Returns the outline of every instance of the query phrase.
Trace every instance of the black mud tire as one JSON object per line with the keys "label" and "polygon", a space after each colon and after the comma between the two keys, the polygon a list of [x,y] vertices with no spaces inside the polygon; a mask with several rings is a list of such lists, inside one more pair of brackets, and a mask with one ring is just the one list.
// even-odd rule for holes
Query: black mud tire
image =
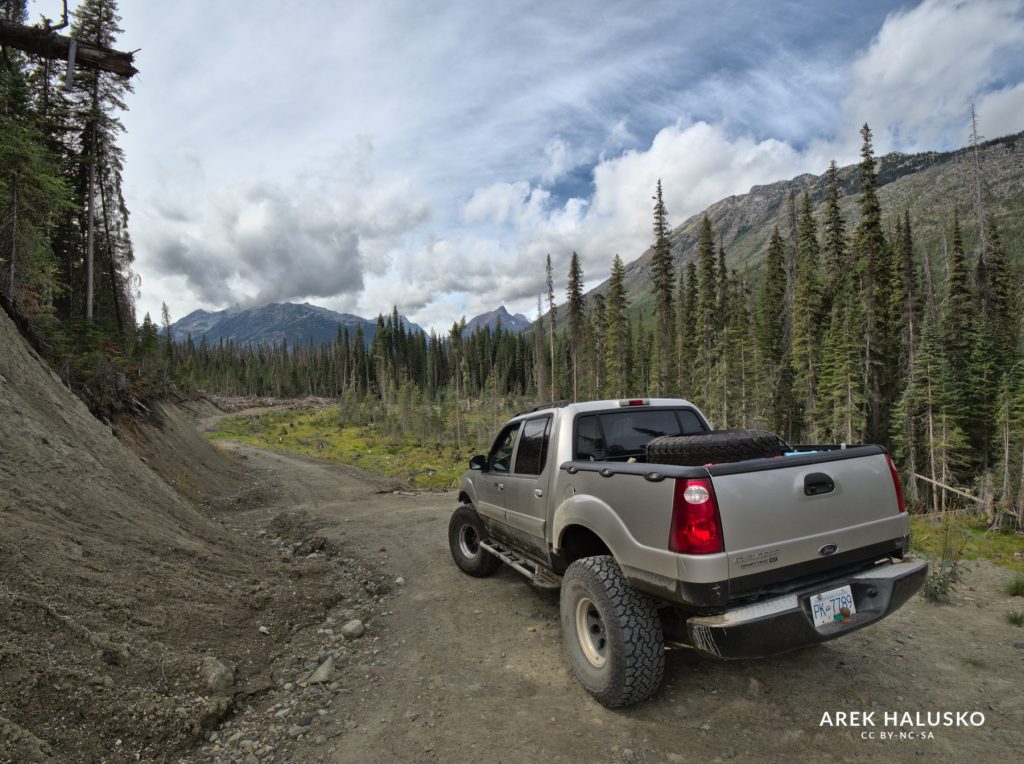
{"label": "black mud tire", "polygon": [[500,560],[479,546],[479,542],[487,537],[481,518],[472,507],[463,505],[457,508],[450,519],[448,534],[450,550],[454,561],[461,570],[474,577],[484,577],[492,574],[502,565]]}
{"label": "black mud tire", "polygon": [[574,674],[588,692],[605,707],[615,708],[636,704],[650,697],[661,684],[665,665],[663,631],[654,600],[629,586],[612,556],[595,556],[577,560],[568,567],[562,581],[560,607],[563,638]]}
{"label": "black mud tire", "polygon": [[646,445],[646,456],[648,463],[659,464],[697,466],[711,464],[728,463],[760,458],[777,457],[792,449],[781,437],[769,431],[742,429],[727,429],[696,435],[666,436],[653,439]]}

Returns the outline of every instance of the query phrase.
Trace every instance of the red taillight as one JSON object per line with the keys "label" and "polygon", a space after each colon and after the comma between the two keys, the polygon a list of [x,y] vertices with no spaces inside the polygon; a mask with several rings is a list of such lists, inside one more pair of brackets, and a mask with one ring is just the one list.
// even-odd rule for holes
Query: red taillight
{"label": "red taillight", "polygon": [[669,546],[670,551],[687,554],[711,554],[723,551],[724,547],[720,516],[713,488],[710,479],[677,479],[675,483]]}
{"label": "red taillight", "polygon": [[900,512],[906,512],[904,496],[899,476],[893,460],[890,454],[886,454],[886,459],[890,470],[897,498]]}

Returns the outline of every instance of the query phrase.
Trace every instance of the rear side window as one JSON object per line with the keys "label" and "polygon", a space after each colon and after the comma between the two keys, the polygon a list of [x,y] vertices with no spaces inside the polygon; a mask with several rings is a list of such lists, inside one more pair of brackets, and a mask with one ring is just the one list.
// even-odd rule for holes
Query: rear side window
{"label": "rear side window", "polygon": [[576,454],[575,458],[581,460],[592,460],[599,461],[605,459],[604,441],[601,435],[600,425],[596,415],[580,416],[577,421]]}
{"label": "rear side window", "polygon": [[706,431],[703,423],[692,409],[670,410],[629,409],[579,417],[576,424],[575,458],[579,460],[612,460],[643,456],[645,446],[651,439],[667,435],[698,434]]}
{"label": "rear side window", "polygon": [[542,417],[542,418],[527,420],[523,425],[515,461],[515,473],[527,475],[538,475],[542,473],[545,464],[550,433],[551,417]]}

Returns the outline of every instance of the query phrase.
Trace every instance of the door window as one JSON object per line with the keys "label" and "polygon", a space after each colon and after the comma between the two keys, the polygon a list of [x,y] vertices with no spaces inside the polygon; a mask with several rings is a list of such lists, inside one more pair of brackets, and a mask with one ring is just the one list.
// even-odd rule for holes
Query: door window
{"label": "door window", "polygon": [[490,471],[509,473],[516,439],[521,423],[515,422],[504,429],[497,438],[488,458],[488,465]]}
{"label": "door window", "polygon": [[529,475],[540,475],[543,471],[546,459],[550,433],[551,417],[542,417],[528,420],[524,423],[515,462],[515,473]]}

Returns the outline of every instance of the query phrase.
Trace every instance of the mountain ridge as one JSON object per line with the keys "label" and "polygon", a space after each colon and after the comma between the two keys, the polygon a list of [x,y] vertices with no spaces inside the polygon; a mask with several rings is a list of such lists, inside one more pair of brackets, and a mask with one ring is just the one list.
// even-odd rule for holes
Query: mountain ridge
{"label": "mountain ridge", "polygon": [[464,334],[469,335],[486,327],[493,331],[499,322],[503,330],[517,334],[530,328],[533,322],[523,314],[510,314],[505,305],[501,305],[496,309],[476,316],[467,322]]}
{"label": "mountain ridge", "polygon": [[[289,347],[326,344],[336,339],[340,328],[347,331],[352,338],[361,326],[367,346],[376,334],[377,319],[366,319],[354,314],[342,313],[308,303],[268,303],[247,309],[229,308],[218,311],[197,310],[169,325],[171,335],[176,342],[184,342],[190,337],[195,344],[204,339],[210,344],[224,340],[238,344],[271,345],[287,343]],[[408,330],[423,333],[423,328],[399,314],[399,319]]]}

